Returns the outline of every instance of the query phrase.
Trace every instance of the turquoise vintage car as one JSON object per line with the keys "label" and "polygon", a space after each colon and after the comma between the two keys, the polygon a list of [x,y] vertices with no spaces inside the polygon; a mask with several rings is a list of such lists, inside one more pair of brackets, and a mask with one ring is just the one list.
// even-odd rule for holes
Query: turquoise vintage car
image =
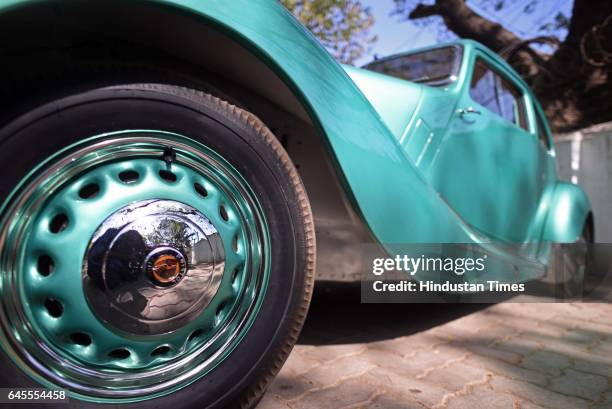
{"label": "turquoise vintage car", "polygon": [[527,271],[520,280],[536,278],[549,270],[553,244],[592,239],[593,219],[587,197],[578,187],[557,180],[554,145],[542,111],[525,83],[498,56],[475,42],[464,41],[378,60],[363,69],[340,66],[277,1],[265,0],[0,0],[1,85],[0,178],[1,363],[0,386],[6,388],[43,387],[66,390],[74,405],[124,404],[134,407],[253,407],[294,346],[306,315],[315,277],[345,279],[358,270],[362,246],[379,245],[392,255],[394,243],[472,243],[489,254],[510,258]]}

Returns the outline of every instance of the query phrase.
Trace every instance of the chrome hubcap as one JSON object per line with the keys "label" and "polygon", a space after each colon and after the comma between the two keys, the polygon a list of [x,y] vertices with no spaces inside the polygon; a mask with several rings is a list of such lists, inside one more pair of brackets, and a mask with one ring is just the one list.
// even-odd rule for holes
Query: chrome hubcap
{"label": "chrome hubcap", "polygon": [[83,286],[89,305],[103,321],[115,328],[139,335],[160,334],[170,332],[182,327],[201,314],[216,294],[222,279],[225,263],[225,256],[219,232],[205,216],[193,207],[172,200],[148,200],[131,204],[114,213],[98,228],[88,246],[83,265]]}

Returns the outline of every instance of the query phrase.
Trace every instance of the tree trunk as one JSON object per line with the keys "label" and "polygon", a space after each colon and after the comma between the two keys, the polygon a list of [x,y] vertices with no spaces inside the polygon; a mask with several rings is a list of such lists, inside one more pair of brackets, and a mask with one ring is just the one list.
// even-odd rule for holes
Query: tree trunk
{"label": "tree trunk", "polygon": [[[612,16],[612,1],[603,1],[575,0],[568,35],[552,56],[543,56],[529,46],[529,41],[524,41],[501,25],[484,18],[469,7],[464,0],[436,0],[433,5],[418,4],[409,14],[409,19],[417,19],[437,15],[442,17],[446,26],[460,37],[473,39],[502,54],[509,50],[513,50],[508,60],[532,87],[539,99],[554,130],[565,131],[612,120],[612,109],[608,100],[612,94],[612,19],[602,25],[608,16]],[[597,35],[593,35],[592,31],[595,26]]]}
{"label": "tree trunk", "polygon": [[[543,71],[532,84],[534,90],[540,99],[551,122],[556,129],[565,131],[612,120],[612,109],[610,105],[612,86],[612,64],[606,62],[600,67],[589,62],[590,57],[599,53],[599,46],[588,39],[588,33],[612,14],[612,2],[606,1],[575,0],[568,35],[565,40],[548,60]],[[583,55],[580,44],[583,40],[588,55]],[[612,44],[612,38],[601,37],[608,44]]]}

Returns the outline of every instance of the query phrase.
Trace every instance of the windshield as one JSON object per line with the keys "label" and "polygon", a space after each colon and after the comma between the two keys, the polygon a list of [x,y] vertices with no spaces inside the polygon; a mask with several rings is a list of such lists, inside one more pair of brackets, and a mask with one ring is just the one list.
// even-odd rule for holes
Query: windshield
{"label": "windshield", "polygon": [[368,64],[363,68],[373,71],[409,81],[435,86],[443,86],[455,80],[459,70],[461,57],[461,48],[458,46],[448,46],[409,54],[405,54],[386,58]]}

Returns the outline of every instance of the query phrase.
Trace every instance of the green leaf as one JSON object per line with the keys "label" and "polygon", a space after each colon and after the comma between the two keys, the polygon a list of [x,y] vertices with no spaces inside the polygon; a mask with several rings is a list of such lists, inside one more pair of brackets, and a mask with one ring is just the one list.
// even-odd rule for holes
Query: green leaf
{"label": "green leaf", "polygon": [[321,42],[338,60],[344,63],[351,64],[365,53],[371,44],[377,41],[377,37],[369,32],[375,21],[371,10],[363,5],[360,0],[280,0],[282,4],[294,14]]}

